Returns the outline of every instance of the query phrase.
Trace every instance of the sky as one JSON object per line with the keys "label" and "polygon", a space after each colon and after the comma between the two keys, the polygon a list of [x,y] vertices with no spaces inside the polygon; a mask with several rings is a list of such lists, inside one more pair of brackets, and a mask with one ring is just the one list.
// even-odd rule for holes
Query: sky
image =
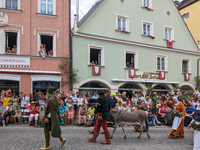
{"label": "sky", "polygon": [[[79,16],[80,14],[79,20],[84,16],[93,5],[97,0],[79,0],[79,10],[80,8]],[[76,0],[71,0],[71,24],[73,28],[74,17],[74,14],[76,14]],[[177,0],[181,2],[183,0]]]}

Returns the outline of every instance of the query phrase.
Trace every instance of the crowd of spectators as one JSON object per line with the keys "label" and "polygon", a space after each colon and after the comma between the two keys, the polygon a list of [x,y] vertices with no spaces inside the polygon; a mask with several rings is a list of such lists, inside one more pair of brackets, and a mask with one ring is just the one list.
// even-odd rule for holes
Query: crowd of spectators
{"label": "crowd of spectators", "polygon": [[[167,105],[167,101],[171,101],[175,95],[181,103],[182,101],[186,108],[187,115],[185,119],[185,126],[187,126],[193,117],[195,110],[196,103],[198,103],[198,97],[200,103],[200,98],[198,89],[197,87],[194,93],[187,93],[189,92],[182,93],[180,89],[172,95],[171,92],[162,93],[156,92],[148,92],[144,95],[140,93],[134,94],[130,96],[125,92],[121,93],[117,92],[112,94],[110,90],[104,95],[110,100],[110,109],[114,108],[116,109],[130,112],[137,111],[137,108],[140,103],[145,103],[147,106],[147,113],[149,117],[149,124],[153,126],[158,125],[162,123],[167,125],[169,116],[167,112],[172,112],[172,108]],[[2,90],[2,93],[0,99],[0,121],[3,126],[11,124],[21,125],[22,120],[30,126],[32,122],[32,124],[37,127],[40,111],[39,107],[44,107],[46,101],[45,96],[43,92],[33,93],[28,94],[24,92],[20,92],[17,96],[10,89],[6,91]],[[92,95],[88,92],[82,96],[82,93],[72,91],[71,94],[67,94],[62,90],[58,89],[55,92],[59,101],[60,106],[59,107],[60,116],[62,120],[62,124],[65,125],[71,126],[75,125],[80,126],[82,125],[86,127],[90,126],[96,122],[95,108],[96,104],[92,104],[88,103],[88,98],[98,99],[98,93],[94,92]],[[109,117],[108,124],[114,125],[112,118]]]}

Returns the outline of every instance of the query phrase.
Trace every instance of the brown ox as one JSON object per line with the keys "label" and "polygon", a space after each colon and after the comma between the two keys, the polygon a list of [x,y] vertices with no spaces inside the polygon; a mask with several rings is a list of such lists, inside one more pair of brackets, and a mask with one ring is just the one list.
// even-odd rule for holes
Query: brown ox
{"label": "brown ox", "polygon": [[112,134],[111,139],[113,138],[113,134],[114,134],[119,124],[122,128],[124,133],[124,139],[126,139],[127,135],[125,129],[124,130],[124,125],[133,125],[137,122],[139,121],[141,129],[141,132],[138,138],[137,136],[137,139],[140,139],[143,132],[143,126],[145,121],[147,133],[148,138],[150,138],[149,131],[149,126],[148,117],[146,113],[144,112],[146,111],[140,110],[132,112],[129,112],[121,110],[115,109],[111,109],[110,112],[110,116],[114,119],[115,125],[115,127]]}

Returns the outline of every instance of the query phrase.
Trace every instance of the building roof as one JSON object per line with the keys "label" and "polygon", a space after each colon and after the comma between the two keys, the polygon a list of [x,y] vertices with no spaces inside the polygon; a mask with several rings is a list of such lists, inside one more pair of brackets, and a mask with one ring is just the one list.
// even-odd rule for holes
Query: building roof
{"label": "building roof", "polygon": [[81,25],[82,26],[89,17],[90,19],[90,17],[101,5],[105,0],[99,0],[101,1],[97,1],[94,5],[93,7],[92,5],[92,7],[82,19],[78,22],[77,26],[79,29]]}
{"label": "building roof", "polygon": [[199,0],[183,0],[178,7],[179,10],[185,7],[187,7],[187,6],[192,4],[198,1]]}

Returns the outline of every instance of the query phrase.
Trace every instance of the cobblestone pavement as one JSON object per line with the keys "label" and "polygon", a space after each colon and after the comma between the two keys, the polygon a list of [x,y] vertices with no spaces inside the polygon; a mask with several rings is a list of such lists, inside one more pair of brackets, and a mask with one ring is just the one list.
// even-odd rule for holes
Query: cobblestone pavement
{"label": "cobblestone pavement", "polygon": [[[141,139],[136,139],[140,132],[133,132],[133,127],[126,127],[127,135],[127,139],[123,139],[123,130],[119,127],[116,132],[112,140],[112,145],[101,145],[100,142],[105,140],[103,133],[99,135],[96,143],[88,142],[87,138],[91,137],[93,136],[86,131],[92,130],[92,127],[88,128],[82,127],[66,127],[62,126],[62,135],[67,140],[65,145],[61,149],[59,139],[51,138],[51,149],[54,150],[113,150],[126,150],[124,149],[131,150],[192,150],[192,145],[189,143],[193,141],[193,130],[189,130],[185,128],[185,139],[169,139],[166,135],[170,133],[170,128],[165,126],[155,127],[150,127],[150,134],[151,138],[149,140],[144,132]],[[44,145],[45,140],[44,139],[43,128],[26,127],[28,125],[21,125],[19,126],[11,125],[7,127],[0,127],[0,150],[37,150]],[[112,132],[114,128],[109,128],[109,131]]]}

